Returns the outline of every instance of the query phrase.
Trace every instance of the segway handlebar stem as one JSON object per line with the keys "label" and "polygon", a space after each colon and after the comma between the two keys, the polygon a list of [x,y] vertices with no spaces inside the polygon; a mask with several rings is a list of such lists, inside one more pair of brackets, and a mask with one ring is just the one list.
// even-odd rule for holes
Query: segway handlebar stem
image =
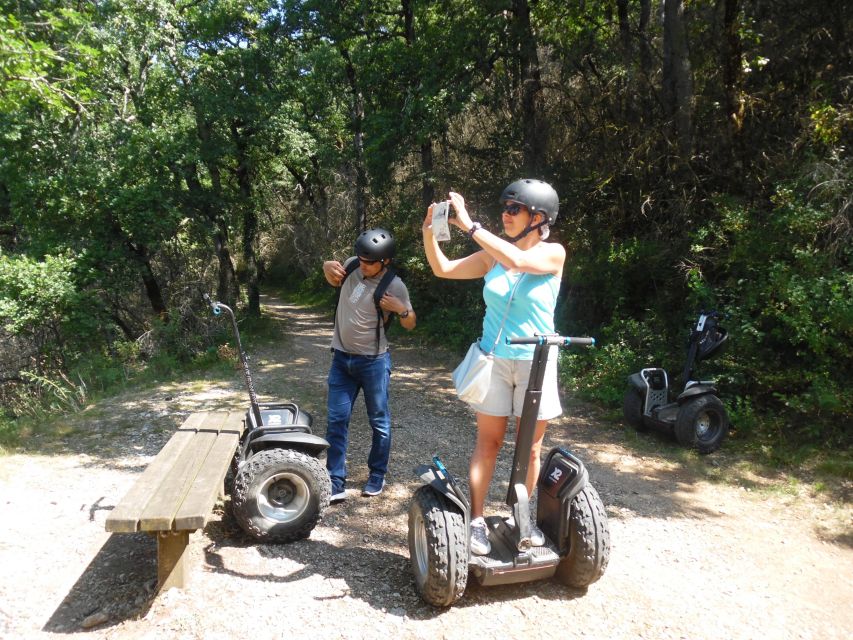
{"label": "segway handlebar stem", "polygon": [[[570,337],[553,334],[505,338],[507,344],[531,344],[535,345],[530,374],[518,426],[518,432],[506,502],[515,511],[519,502],[524,503],[520,505],[519,510],[527,514],[529,497],[524,489],[534,437],[549,351],[551,346],[565,347],[572,346],[593,346],[596,340],[591,337]],[[518,495],[522,488],[524,495]]]}
{"label": "segway handlebar stem", "polygon": [[237,344],[238,352],[240,358],[244,376],[244,380],[249,394],[251,409],[259,426],[263,422],[257,397],[253,383],[247,357],[242,347],[240,335],[235,315],[232,309],[227,305],[218,301],[213,301],[207,293],[203,293],[202,298],[209,305],[214,316],[221,316],[223,309],[229,315]]}

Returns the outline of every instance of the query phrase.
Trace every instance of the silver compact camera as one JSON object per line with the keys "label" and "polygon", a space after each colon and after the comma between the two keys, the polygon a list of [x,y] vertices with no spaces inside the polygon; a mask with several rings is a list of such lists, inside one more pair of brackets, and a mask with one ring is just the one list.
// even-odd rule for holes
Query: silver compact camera
{"label": "silver compact camera", "polygon": [[434,236],[437,241],[445,241],[450,240],[450,231],[448,223],[448,219],[452,216],[454,211],[451,206],[450,201],[444,200],[433,205],[432,224],[432,228]]}

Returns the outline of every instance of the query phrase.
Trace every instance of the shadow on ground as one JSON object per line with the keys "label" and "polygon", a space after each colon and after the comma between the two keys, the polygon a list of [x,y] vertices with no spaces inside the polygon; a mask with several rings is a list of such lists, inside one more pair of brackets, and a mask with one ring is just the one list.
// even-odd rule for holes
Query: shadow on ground
{"label": "shadow on ground", "polygon": [[95,621],[96,616],[102,621],[91,626],[113,626],[131,618],[144,617],[156,594],[157,569],[156,560],[156,540],[147,534],[115,534],[110,536],[89,564],[44,626],[43,631],[55,633],[70,633],[79,632],[85,620]]}

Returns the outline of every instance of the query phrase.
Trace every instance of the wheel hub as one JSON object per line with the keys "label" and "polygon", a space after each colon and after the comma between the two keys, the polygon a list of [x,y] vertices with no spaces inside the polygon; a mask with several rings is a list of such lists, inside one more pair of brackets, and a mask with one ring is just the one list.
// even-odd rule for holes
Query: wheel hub
{"label": "wheel hub", "polygon": [[284,472],[273,475],[265,481],[259,491],[258,500],[259,510],[264,517],[282,523],[287,523],[297,519],[308,509],[310,501],[310,490],[304,479],[294,473]]}
{"label": "wheel hub", "polygon": [[428,564],[428,546],[425,523],[422,515],[418,515],[416,522],[414,524],[414,546],[413,553],[417,566],[419,580],[425,576],[428,576],[429,571]]}
{"label": "wheel hub", "polygon": [[705,436],[711,428],[712,424],[711,418],[707,412],[703,412],[697,417],[696,424],[696,432],[697,436],[701,438]]}

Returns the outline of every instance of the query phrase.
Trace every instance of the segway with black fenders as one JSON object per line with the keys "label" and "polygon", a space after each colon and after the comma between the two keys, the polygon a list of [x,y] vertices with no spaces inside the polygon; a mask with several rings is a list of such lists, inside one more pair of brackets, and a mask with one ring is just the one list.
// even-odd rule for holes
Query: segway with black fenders
{"label": "segway with black fenders", "polygon": [[681,377],[684,386],[682,392],[677,392],[672,388],[670,378],[663,368],[646,368],[628,377],[629,387],[623,396],[623,414],[627,422],[639,431],[654,427],[672,433],[682,446],[694,448],[702,455],[718,450],[729,430],[729,419],[723,403],[718,398],[714,380],[693,380],[699,362],[720,353],[728,338],[728,333],[719,323],[721,314],[715,311],[707,312],[702,311],[689,336],[687,357]]}
{"label": "segway with black fenders", "polygon": [[250,403],[245,420],[245,428],[236,451],[230,472],[233,481],[228,483],[231,487],[231,507],[236,520],[247,533],[264,542],[290,542],[308,537],[329,504],[331,483],[323,462],[319,459],[329,446],[326,440],[311,432],[312,416],[293,403],[258,403],[247,358],[242,346],[234,311],[224,303],[212,301],[206,293],[203,297],[216,317],[225,311],[231,319]]}
{"label": "segway with black fenders", "polygon": [[544,546],[535,547],[531,545],[530,501],[525,484],[550,346],[593,345],[594,339],[548,335],[507,339],[507,344],[535,344],[532,367],[520,419],[506,503],[512,510],[512,517],[491,516],[486,519],[491,547],[489,555],[471,555],[470,550],[470,503],[453,476],[436,456],[430,465],[422,465],[416,471],[425,484],[415,492],[409,511],[408,542],[416,589],[424,601],[439,608],[451,605],[463,596],[470,571],[482,585],[518,583],[555,577],[561,584],[584,590],[603,575],[609,560],[610,547],[608,521],[602,501],[588,479],[588,472],[579,458],[563,447],[552,448],[542,466],[537,485],[539,491],[536,521],[546,538]]}

